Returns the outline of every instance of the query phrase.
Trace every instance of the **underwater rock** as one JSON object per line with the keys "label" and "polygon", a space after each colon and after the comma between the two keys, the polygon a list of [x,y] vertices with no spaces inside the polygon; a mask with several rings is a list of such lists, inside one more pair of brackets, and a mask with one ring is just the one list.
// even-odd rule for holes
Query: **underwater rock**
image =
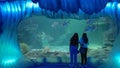
{"label": "underwater rock", "polygon": [[42,53],[47,53],[51,50],[50,49],[49,47],[45,47],[42,49]]}
{"label": "underwater rock", "polygon": [[33,49],[31,50],[25,54],[26,57],[30,59],[34,58],[38,58],[41,53],[42,50],[40,49]]}
{"label": "underwater rock", "polygon": [[94,49],[89,49],[88,52],[88,57],[89,57],[93,58],[94,62],[97,62],[97,60],[106,61],[107,61],[107,57],[108,59],[110,52],[111,54],[112,47],[106,46],[103,47],[98,49],[92,50]]}
{"label": "underwater rock", "polygon": [[108,46],[113,46],[113,42],[107,41],[103,43],[105,44],[103,45]]}
{"label": "underwater rock", "polygon": [[[106,17],[106,21],[105,21],[107,24],[105,24],[105,26],[103,27],[105,30],[103,34],[103,43],[105,46],[113,46],[113,44],[117,35],[116,34],[118,33],[116,31],[117,29],[116,29],[116,25],[114,23],[114,21],[110,17],[109,18],[108,17]],[[106,26],[108,26],[106,27]]]}
{"label": "underwater rock", "polygon": [[[49,50],[48,52],[44,52],[44,49],[33,49],[26,54],[24,55],[29,59],[34,59],[36,63],[37,62],[41,62],[39,63],[43,62],[40,60],[44,60],[42,59],[46,58],[46,62],[56,62],[54,63],[59,62],[64,62],[69,63],[70,59],[70,53],[69,52],[65,52],[57,51],[52,52]],[[106,62],[110,52],[111,52],[112,47],[105,46],[97,49],[88,49],[88,57],[91,57],[92,59],[92,60],[88,62],[98,62],[100,60],[102,62]],[[78,55],[78,62],[82,62],[80,61],[81,57],[80,59],[81,55],[79,53]]]}
{"label": "underwater rock", "polygon": [[29,52],[30,48],[29,47],[26,43],[20,43],[20,47],[23,54],[27,54],[25,53]]}
{"label": "underwater rock", "polygon": [[113,46],[113,42],[115,41],[115,37],[116,37],[114,32],[114,28],[112,28],[110,29],[106,31],[105,31],[104,35],[104,39],[103,42],[104,40],[103,44],[106,46]]}

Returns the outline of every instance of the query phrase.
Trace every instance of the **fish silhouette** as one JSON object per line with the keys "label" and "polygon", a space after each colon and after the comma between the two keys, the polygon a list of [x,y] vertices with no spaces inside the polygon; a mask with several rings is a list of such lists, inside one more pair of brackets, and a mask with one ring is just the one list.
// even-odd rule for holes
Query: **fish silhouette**
{"label": "fish silhouette", "polygon": [[70,20],[66,21],[65,21],[61,24],[64,26],[68,26],[66,25],[70,24]]}
{"label": "fish silhouette", "polygon": [[58,26],[59,24],[59,22],[52,22],[54,23],[50,26],[52,27],[53,27],[53,28]]}
{"label": "fish silhouette", "polygon": [[86,23],[89,24],[91,24],[95,21],[93,19],[89,19],[89,21],[88,19]]}
{"label": "fish silhouette", "polygon": [[96,26],[94,25],[88,25],[85,29],[84,31],[87,32],[91,31],[90,32],[95,30],[96,28]]}

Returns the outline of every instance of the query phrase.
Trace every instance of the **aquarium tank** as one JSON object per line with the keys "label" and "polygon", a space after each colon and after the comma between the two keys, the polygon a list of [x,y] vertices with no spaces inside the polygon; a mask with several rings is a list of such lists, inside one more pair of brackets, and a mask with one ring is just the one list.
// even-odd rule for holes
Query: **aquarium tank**
{"label": "aquarium tank", "polygon": [[[81,38],[83,33],[87,33],[89,41],[87,57],[87,67],[85,68],[120,68],[120,15],[120,0],[0,0],[0,68],[53,68],[69,68],[70,58],[70,40],[74,33],[78,33],[79,39]],[[81,53],[77,54],[77,62],[78,68],[81,62]],[[77,48],[80,48],[80,44],[79,47]]]}

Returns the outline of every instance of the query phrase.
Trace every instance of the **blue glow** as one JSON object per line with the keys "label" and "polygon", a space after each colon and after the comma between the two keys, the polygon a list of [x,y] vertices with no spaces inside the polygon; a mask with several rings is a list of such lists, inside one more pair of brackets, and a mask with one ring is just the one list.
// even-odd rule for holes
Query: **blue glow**
{"label": "blue glow", "polygon": [[2,21],[6,20],[7,16],[7,12],[8,13],[6,9],[7,9],[5,2],[2,7],[4,6],[5,7],[1,9],[2,13],[2,18],[3,16]]}
{"label": "blue glow", "polygon": [[19,22],[19,21],[16,20],[20,20],[21,16],[21,11],[19,11],[19,9],[21,10],[20,5],[19,5],[18,9],[16,5],[20,3],[19,2],[17,3],[18,2],[14,3],[16,2],[11,3],[7,2],[3,4],[2,7],[2,11],[1,9],[3,20],[4,25],[3,30],[3,32],[0,38],[0,55],[1,53],[0,58],[0,68],[20,68],[18,67],[14,67],[18,65],[16,64],[20,62],[19,59],[24,57],[22,55],[22,54],[18,45],[17,39],[16,28],[16,27]]}
{"label": "blue glow", "polygon": [[120,10],[120,3],[117,5]]}
{"label": "blue glow", "polygon": [[28,8],[32,8],[34,4],[33,2],[29,1],[26,3],[26,7]]}
{"label": "blue glow", "polygon": [[111,11],[110,13],[112,4],[111,2],[108,2],[104,10],[105,14],[111,15]]}
{"label": "blue glow", "polygon": [[[22,18],[26,18],[24,16],[26,12],[26,7],[25,4],[26,4],[26,2],[23,2],[20,5],[18,1],[17,6],[18,6],[18,11],[20,14]],[[21,5],[21,6],[20,6]]]}
{"label": "blue glow", "polygon": [[117,8],[118,18],[120,21],[120,2],[117,6]]}
{"label": "blue glow", "polygon": [[14,3],[14,8],[15,12],[14,12],[16,19],[15,17],[15,22],[18,22],[18,18],[19,16],[18,15],[17,6],[15,2]]}
{"label": "blue glow", "polygon": [[10,59],[8,60],[4,60],[3,63],[4,64],[6,65],[15,63],[17,61],[14,59]]}
{"label": "blue glow", "polygon": [[8,2],[7,9],[7,11],[10,12],[10,7]]}
{"label": "blue glow", "polygon": [[120,65],[120,55],[117,55],[115,58],[118,64],[119,63]]}
{"label": "blue glow", "polygon": [[33,6],[33,14],[40,15],[40,14],[42,10],[39,6],[39,3],[34,3]]}
{"label": "blue glow", "polygon": [[[22,7],[24,6],[20,7],[20,3],[19,2],[15,2],[16,6],[15,10],[16,8],[16,12],[17,22],[19,22],[22,16],[23,17],[24,16],[24,12],[21,11],[26,9]],[[21,3],[21,5],[22,5],[22,4]]]}
{"label": "blue glow", "polygon": [[34,3],[31,1],[27,1],[25,5],[24,5],[26,8],[26,13],[25,16],[26,14],[25,18],[27,18],[31,16]]}
{"label": "blue glow", "polygon": [[7,1],[6,5],[7,17],[6,16],[7,20],[6,18],[7,22],[9,22],[8,18],[9,20],[11,15],[11,10],[9,5],[10,5]]}
{"label": "blue glow", "polygon": [[39,8],[39,3],[35,3],[37,4],[33,4],[34,8]]}
{"label": "blue glow", "polygon": [[116,15],[116,8],[117,2],[113,2],[112,6],[111,7],[111,11],[112,17],[116,18],[114,17],[116,17],[115,13]]}
{"label": "blue glow", "polygon": [[[10,67],[11,65],[14,65],[15,66],[14,64],[20,62],[16,60],[22,57],[21,56],[22,56],[19,46],[18,46],[17,37],[16,37],[16,23],[19,23],[19,20],[21,20],[21,18],[23,18],[26,15],[26,17],[30,17],[31,14],[32,14],[32,11],[34,11],[36,14],[37,12],[41,12],[42,9],[41,8],[39,8],[39,4],[38,3],[33,3],[31,1],[28,1],[28,2],[18,2],[18,1],[14,2],[13,3],[11,2],[11,3],[7,2],[2,5],[1,12],[2,12],[3,23],[4,22],[4,28],[3,29],[7,29],[8,31],[4,30],[4,33],[1,35],[1,37],[0,37],[0,53],[1,55],[0,55],[0,65],[2,61],[2,64],[4,64],[6,66],[6,65],[9,65],[9,67],[5,67],[5,68],[12,68]],[[107,5],[106,5],[106,9],[105,9],[107,14],[108,13],[110,15],[114,16],[116,14],[116,7],[118,8],[117,12],[118,12],[119,15],[120,16],[119,10],[120,11],[120,4],[117,4],[117,3],[107,3]],[[63,4],[63,8],[65,11],[72,12],[74,13],[75,12],[76,13],[78,11],[78,8],[79,8],[79,14],[85,13],[81,11],[81,9],[78,7],[76,8],[76,7],[73,7],[73,4],[78,2],[75,2],[74,1],[72,2],[72,0],[71,0],[71,2],[70,2],[70,6],[68,5],[66,6],[67,3],[69,3],[69,2],[66,1],[65,3],[62,3]],[[57,10],[62,8],[58,8],[58,4],[56,4],[57,2],[54,2],[50,4],[51,6],[49,7],[49,5],[46,8],[49,7],[50,8],[50,10],[53,10],[53,7],[55,10]],[[115,61],[117,61],[120,64],[120,55],[119,55],[115,57],[116,60]],[[50,15],[52,15],[53,13],[49,11],[46,12]],[[55,4],[55,6],[51,7],[52,5],[51,4]],[[101,9],[100,6],[99,6],[100,9],[97,10],[99,10]],[[95,11],[95,12],[98,12],[98,11]],[[90,5],[92,5],[91,3]],[[56,8],[55,6],[57,6]],[[1,66],[0,68],[2,68]],[[15,68],[14,66],[13,68]],[[54,1],[54,0],[51,1]],[[62,1],[65,1],[65,0]],[[90,8],[93,9],[93,8]],[[87,11],[90,12],[90,11]],[[116,5],[118,5],[116,6]],[[68,8],[68,7],[70,7]],[[1,40],[3,40],[1,41]],[[43,0],[44,1],[44,0]],[[47,0],[46,1],[47,1]],[[57,0],[56,1],[57,1]],[[99,2],[98,2],[99,3]],[[75,5],[74,5],[75,6]],[[77,6],[77,5],[76,5]],[[90,7],[90,6],[89,6]],[[94,6],[93,6],[94,7]],[[84,8],[83,8],[84,9]],[[70,10],[69,10],[70,9]],[[61,12],[62,13],[62,12]],[[92,13],[93,13],[93,12]],[[12,26],[11,25],[12,25]],[[15,26],[14,26],[15,25]]]}
{"label": "blue glow", "polygon": [[106,7],[111,7],[111,3],[109,3],[111,2],[107,3]]}

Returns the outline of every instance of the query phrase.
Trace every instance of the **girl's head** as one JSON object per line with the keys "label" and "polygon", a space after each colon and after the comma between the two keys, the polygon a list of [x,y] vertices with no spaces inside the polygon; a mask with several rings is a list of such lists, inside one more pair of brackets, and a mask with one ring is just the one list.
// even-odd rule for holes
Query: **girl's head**
{"label": "girl's head", "polygon": [[74,37],[78,37],[78,33],[74,33]]}
{"label": "girl's head", "polygon": [[72,39],[77,40],[79,39],[78,34],[79,33],[74,33],[74,36],[73,34]]}
{"label": "girl's head", "polygon": [[82,38],[84,42],[84,43],[88,43],[88,40],[87,33],[83,33]]}

